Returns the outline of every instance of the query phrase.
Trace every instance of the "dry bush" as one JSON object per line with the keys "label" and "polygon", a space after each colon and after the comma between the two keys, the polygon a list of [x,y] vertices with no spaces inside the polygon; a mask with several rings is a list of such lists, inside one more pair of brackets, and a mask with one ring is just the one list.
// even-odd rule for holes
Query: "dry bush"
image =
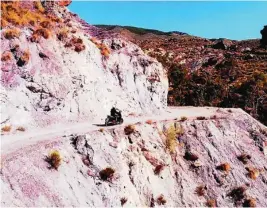
{"label": "dry bush", "polygon": [[101,48],[101,52],[102,56],[106,57],[107,58],[108,58],[110,54],[110,50],[106,47],[102,47],[104,48]]}
{"label": "dry bush", "polygon": [[249,178],[254,179],[252,180],[256,180],[256,178],[260,175],[260,171],[259,170],[255,168],[247,167],[246,169],[248,172],[248,174],[247,174]]}
{"label": "dry bush", "polygon": [[169,153],[175,153],[176,149],[177,142],[176,135],[177,137],[176,132],[176,130],[174,126],[172,124],[167,130],[166,141],[166,145],[167,149],[171,152]]}
{"label": "dry bush", "polygon": [[218,166],[217,167],[218,170],[229,172],[231,169],[231,167],[229,163],[224,163],[222,164],[221,164]]}
{"label": "dry bush", "polygon": [[19,127],[18,126],[16,130],[18,131],[22,131],[23,133],[26,129],[24,127],[20,126]]}
{"label": "dry bush", "polygon": [[33,32],[33,35],[36,34],[39,36],[43,37],[44,39],[48,39],[50,36],[50,31],[48,29],[44,28],[39,28]]}
{"label": "dry bush", "polygon": [[135,126],[133,125],[129,125],[125,127],[124,130],[125,134],[128,135],[129,135],[135,132]]}
{"label": "dry bush", "polygon": [[122,206],[129,200],[125,197],[124,197],[120,199],[121,205]]}
{"label": "dry bush", "polygon": [[104,132],[104,128],[100,128],[99,130],[102,134]]}
{"label": "dry bush", "polygon": [[7,125],[1,128],[2,133],[3,132],[10,132],[12,127],[10,126],[12,125]]}
{"label": "dry bush", "polygon": [[40,25],[41,27],[49,29],[50,28],[53,26],[51,21],[49,20],[45,20],[41,22]]}
{"label": "dry bush", "polygon": [[184,116],[182,116],[180,120],[181,122],[182,120],[182,122],[187,120],[188,118]]}
{"label": "dry bush", "polygon": [[157,176],[158,175],[163,171],[164,167],[164,165],[160,164],[156,166],[154,170],[154,172]]}
{"label": "dry bush", "polygon": [[256,207],[256,199],[252,198],[249,198],[245,199],[244,204],[243,202],[243,207]]}
{"label": "dry bush", "polygon": [[209,199],[208,201],[207,199],[206,206],[211,207],[217,207],[217,203],[215,199]]}
{"label": "dry bush", "polygon": [[216,117],[218,116],[214,115],[210,117],[210,119],[214,119],[213,120],[218,118]]}
{"label": "dry bush", "polygon": [[62,159],[60,154],[59,151],[55,150],[54,150],[47,156],[46,161],[50,164],[51,168],[53,168],[57,170],[58,170],[58,169],[61,164]]}
{"label": "dry bush", "polygon": [[240,201],[245,198],[246,194],[246,188],[243,186],[239,186],[241,187],[237,187],[232,190],[232,191],[227,195],[231,197],[236,201]]}
{"label": "dry bush", "polygon": [[165,205],[167,201],[166,200],[164,196],[165,195],[160,195],[157,199],[157,203],[160,205]]}
{"label": "dry bush", "polygon": [[204,196],[206,192],[206,186],[200,185],[202,186],[199,186],[196,188],[195,193],[199,196]]}
{"label": "dry bush", "polygon": [[34,1],[34,4],[35,10],[36,8],[39,12],[44,13],[45,11],[45,10],[40,1],[36,0],[38,1]]}
{"label": "dry bush", "polygon": [[99,172],[100,178],[105,181],[110,180],[113,178],[115,171],[113,168],[109,167],[108,167],[104,169]]}
{"label": "dry bush", "polygon": [[200,120],[206,120],[206,117],[202,116],[199,116],[195,119]]}
{"label": "dry bush", "polygon": [[199,157],[195,154],[191,152],[187,151],[186,150],[184,157],[186,160],[191,161],[195,161],[199,159]]}
{"label": "dry bush", "polygon": [[4,37],[7,39],[11,39],[18,38],[20,35],[20,31],[17,29],[8,29],[4,31]]}
{"label": "dry bush", "polygon": [[251,156],[247,154],[243,153],[237,157],[239,161],[240,160],[243,164],[247,164],[248,162],[251,158]]}
{"label": "dry bush", "polygon": [[85,45],[83,44],[76,44],[74,49],[76,52],[80,52],[84,50],[85,50]]}
{"label": "dry bush", "polygon": [[8,21],[4,20],[6,19],[1,19],[1,29],[8,26]]}
{"label": "dry bush", "polygon": [[153,122],[152,120],[147,120],[146,123],[147,124],[151,125]]}
{"label": "dry bush", "polygon": [[61,41],[65,40],[68,36],[68,34],[69,30],[67,28],[64,28],[60,29],[60,30],[57,35],[57,38]]}
{"label": "dry bush", "polygon": [[29,61],[30,57],[30,54],[28,50],[24,52],[23,53],[22,55],[17,62],[17,65],[21,67],[22,66],[26,65]]}
{"label": "dry bush", "polygon": [[12,53],[7,51],[3,52],[5,53],[2,53],[1,57],[1,61],[8,61],[12,59]]}

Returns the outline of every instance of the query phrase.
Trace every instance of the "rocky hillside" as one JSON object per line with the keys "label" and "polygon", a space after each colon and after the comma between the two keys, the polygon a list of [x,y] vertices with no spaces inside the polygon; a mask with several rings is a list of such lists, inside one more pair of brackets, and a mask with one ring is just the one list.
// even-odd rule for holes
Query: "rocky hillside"
{"label": "rocky hillside", "polygon": [[170,83],[168,98],[168,104],[176,106],[186,105],[203,106],[234,107],[240,107],[262,122],[267,124],[267,51],[264,47],[266,44],[266,27],[261,31],[262,35],[262,40],[254,40],[238,41],[223,39],[207,39],[193,36],[177,32],[175,33],[167,33],[139,28],[115,27],[105,26],[101,25],[98,33],[114,33],[124,37],[140,46],[149,55],[157,58],[168,70],[168,76]]}
{"label": "rocky hillside", "polygon": [[[88,207],[141,206],[152,207],[156,206],[195,207],[204,206],[237,207],[266,207],[267,181],[267,133],[266,128],[240,109],[206,109],[205,116],[191,117],[180,117],[175,120],[164,121],[156,120],[141,122],[128,126],[121,126],[95,130],[83,133],[51,137],[36,144],[26,145],[22,148],[8,153],[6,147],[2,158],[1,181],[2,206],[18,206],[27,207],[48,206],[67,207],[71,206]],[[200,112],[204,109],[191,109],[187,112],[196,111]]]}
{"label": "rocky hillside", "polygon": [[122,110],[126,115],[130,113],[158,113],[166,107],[168,84],[166,73],[159,62],[148,56],[137,46],[127,41],[110,36],[100,39],[88,32],[92,26],[84,22],[75,15],[69,12],[66,7],[52,2],[44,4],[38,1],[28,2],[4,2],[0,5],[2,10],[1,31],[1,98],[1,123],[4,129],[21,127],[40,126],[45,126],[57,123],[64,123],[90,120],[92,121],[97,117],[105,118],[111,107],[115,105]]}

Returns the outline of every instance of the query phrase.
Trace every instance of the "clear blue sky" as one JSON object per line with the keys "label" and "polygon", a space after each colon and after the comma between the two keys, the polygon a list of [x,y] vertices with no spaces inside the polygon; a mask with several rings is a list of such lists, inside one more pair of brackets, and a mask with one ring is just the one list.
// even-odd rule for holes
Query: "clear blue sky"
{"label": "clear blue sky", "polygon": [[105,2],[73,1],[69,7],[71,11],[77,14],[91,24],[108,24],[140,27],[165,31],[179,31],[202,37],[211,38],[220,38],[220,37],[239,40],[244,39],[261,38],[260,31],[264,25],[267,25],[267,2],[188,2],[126,2]]}

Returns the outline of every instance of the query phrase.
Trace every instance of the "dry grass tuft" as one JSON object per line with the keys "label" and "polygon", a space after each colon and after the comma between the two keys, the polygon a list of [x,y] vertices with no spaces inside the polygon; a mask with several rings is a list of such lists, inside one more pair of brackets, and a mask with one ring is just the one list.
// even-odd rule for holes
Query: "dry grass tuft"
{"label": "dry grass tuft", "polygon": [[200,185],[202,186],[199,186],[196,188],[195,193],[199,196],[204,196],[206,192],[206,186]]}
{"label": "dry grass tuft", "polygon": [[259,170],[255,168],[247,167],[246,169],[248,172],[248,174],[247,174],[249,178],[254,179],[252,180],[256,180],[259,175],[260,175],[260,171]]}
{"label": "dry grass tuft", "polygon": [[26,129],[24,127],[20,126],[19,127],[18,126],[16,130],[19,131],[24,132]]}
{"label": "dry grass tuft", "polygon": [[22,66],[26,65],[29,61],[30,57],[30,53],[28,50],[24,52],[23,53],[22,55],[17,62],[17,65],[21,67]]}
{"label": "dry grass tuft", "polygon": [[164,196],[165,195],[160,195],[157,199],[157,203],[160,205],[165,205],[167,201],[166,200]]}
{"label": "dry grass tuft", "polygon": [[10,40],[11,39],[18,38],[19,37],[21,33],[20,33],[19,29],[8,29],[4,31],[4,36],[5,38]]}
{"label": "dry grass tuft", "polygon": [[171,152],[169,153],[175,153],[177,144],[176,134],[176,130],[174,126],[172,125],[167,129],[166,141],[166,145],[167,149]]}
{"label": "dry grass tuft", "polygon": [[3,132],[10,132],[12,127],[10,126],[12,125],[7,125],[1,128],[2,133]]}
{"label": "dry grass tuft", "polygon": [[57,35],[57,38],[61,41],[65,40],[68,36],[69,30],[65,27],[61,29],[60,30]]}
{"label": "dry grass tuft", "polygon": [[252,198],[249,198],[245,199],[245,200],[243,204],[243,207],[256,207],[257,206],[256,203],[256,199]]}
{"label": "dry grass tuft", "polygon": [[120,199],[121,205],[122,206],[129,200],[125,197],[124,197]]}
{"label": "dry grass tuft", "polygon": [[248,162],[251,158],[251,156],[247,154],[243,153],[237,157],[243,164],[247,164]]}
{"label": "dry grass tuft", "polygon": [[182,116],[180,120],[182,122],[187,120],[188,118],[184,116]]}
{"label": "dry grass tuft", "polygon": [[113,178],[115,171],[113,168],[109,167],[108,167],[104,169],[99,172],[100,178],[105,181],[110,180]]}
{"label": "dry grass tuft", "polygon": [[211,200],[207,200],[206,205],[206,206],[211,207],[217,207],[217,203],[215,199],[209,199]]}
{"label": "dry grass tuft", "polygon": [[222,171],[229,172],[231,169],[231,167],[229,163],[222,163],[224,164],[220,164],[220,165],[216,167],[217,169]]}
{"label": "dry grass tuft", "polygon": [[202,116],[199,116],[195,119],[200,120],[206,120],[206,117]]}
{"label": "dry grass tuft", "polygon": [[124,130],[125,134],[128,135],[129,135],[135,132],[135,126],[133,125],[129,125],[125,127]]}
{"label": "dry grass tuft", "polygon": [[39,12],[44,13],[45,11],[45,10],[40,1],[34,1],[34,5],[35,9],[37,9]]}
{"label": "dry grass tuft", "polygon": [[8,61],[12,59],[12,53],[8,51],[4,51],[6,52],[2,53],[1,57],[1,61]]}
{"label": "dry grass tuft", "polygon": [[232,191],[227,195],[231,197],[236,201],[240,201],[245,198],[246,194],[246,188],[243,186],[239,186],[241,187],[237,187],[232,190]]}
{"label": "dry grass tuft", "polygon": [[49,152],[51,153],[47,156],[46,161],[50,164],[51,168],[53,168],[57,170],[58,170],[58,169],[61,164],[62,159],[60,154],[59,151],[55,150],[51,151],[53,152]]}

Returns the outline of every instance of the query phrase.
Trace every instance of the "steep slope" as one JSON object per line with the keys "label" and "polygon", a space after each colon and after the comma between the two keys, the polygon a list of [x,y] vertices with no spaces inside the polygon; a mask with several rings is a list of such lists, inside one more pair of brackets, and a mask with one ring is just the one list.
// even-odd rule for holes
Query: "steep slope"
{"label": "steep slope", "polygon": [[265,41],[265,29],[262,30],[262,45],[261,47],[260,40],[254,40],[238,41],[223,39],[207,39],[184,34],[162,33],[158,31],[154,33],[140,33],[138,28],[127,30],[127,27],[115,27],[101,26],[99,33],[104,28],[108,28],[101,33],[114,33],[124,37],[140,46],[147,54],[156,58],[168,69],[168,76],[170,83],[168,98],[168,104],[176,106],[186,105],[203,106],[234,107],[240,107],[254,117],[267,125],[267,51],[262,47]]}
{"label": "steep slope", "polygon": [[[2,24],[1,39],[2,62],[1,67],[1,124],[7,126],[13,126],[13,129],[22,126],[30,129],[31,126],[45,126],[57,123],[79,122],[89,120],[93,121],[97,117],[104,117],[108,114],[111,107],[115,105],[122,110],[125,115],[129,113],[158,113],[166,107],[168,83],[167,77],[162,65],[152,58],[144,54],[139,47],[125,40],[109,36],[101,40],[91,35],[85,30],[78,17],[67,11],[67,8],[52,4],[43,5],[39,2],[6,2],[1,5],[3,13],[3,20],[6,24]],[[93,27],[87,24],[86,29]]]}
{"label": "steep slope", "polygon": [[[4,155],[1,160],[2,164],[1,175],[1,186],[2,206],[66,206],[101,207],[122,206],[147,206],[151,207],[158,206],[205,206],[213,201],[218,206],[249,206],[253,203],[260,207],[267,206],[266,196],[267,192],[267,159],[263,152],[267,153],[266,128],[241,110],[237,109],[207,109],[187,108],[188,113],[199,112],[197,118],[191,116],[185,121],[176,120],[148,122],[139,122],[132,128],[120,126],[106,129],[93,130],[87,133],[64,135],[39,142]],[[63,160],[57,170],[49,168],[49,164],[45,159],[53,149],[58,150]],[[170,115],[176,116],[175,110]],[[188,114],[184,110],[184,115]]]}

